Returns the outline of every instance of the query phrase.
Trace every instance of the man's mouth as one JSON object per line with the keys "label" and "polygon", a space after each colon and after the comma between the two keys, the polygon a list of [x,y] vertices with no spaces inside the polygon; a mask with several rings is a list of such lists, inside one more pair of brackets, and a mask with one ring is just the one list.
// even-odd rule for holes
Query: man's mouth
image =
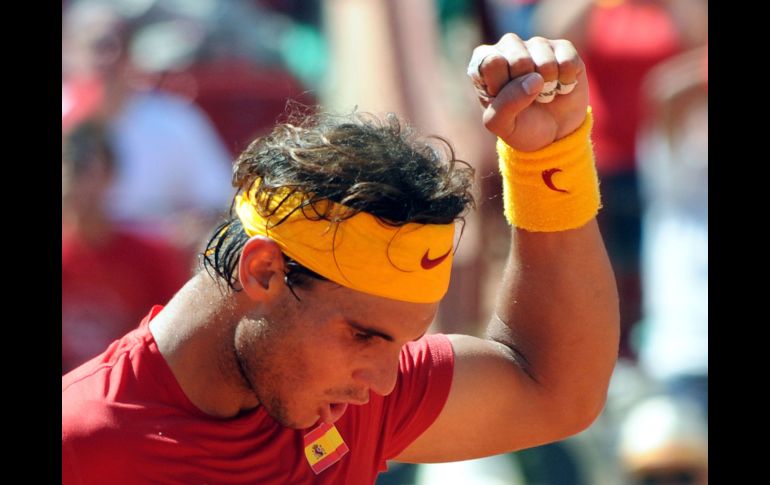
{"label": "man's mouth", "polygon": [[321,407],[320,420],[326,423],[332,424],[339,420],[344,414],[347,409],[348,405],[347,403],[331,403]]}

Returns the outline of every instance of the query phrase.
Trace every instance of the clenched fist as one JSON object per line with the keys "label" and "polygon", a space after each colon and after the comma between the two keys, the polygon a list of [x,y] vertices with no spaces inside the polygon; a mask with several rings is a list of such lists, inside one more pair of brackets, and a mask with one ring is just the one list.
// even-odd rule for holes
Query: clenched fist
{"label": "clenched fist", "polygon": [[483,123],[487,129],[502,139],[514,149],[522,151],[533,151],[544,147],[568,135],[578,128],[585,119],[588,102],[588,85],[584,65],[572,43],[567,40],[551,40],[540,37],[534,37],[526,41],[511,33],[504,35],[495,45],[482,45],[474,49],[468,70],[483,108]]}

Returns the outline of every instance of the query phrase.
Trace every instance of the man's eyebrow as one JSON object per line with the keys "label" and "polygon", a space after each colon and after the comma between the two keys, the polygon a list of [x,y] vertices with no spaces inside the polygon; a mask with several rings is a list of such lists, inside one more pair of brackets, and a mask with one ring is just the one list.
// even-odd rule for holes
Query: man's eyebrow
{"label": "man's eyebrow", "polygon": [[346,320],[349,325],[359,331],[367,334],[380,337],[387,341],[392,342],[395,340],[392,336],[382,331],[375,328],[369,327],[354,321]]}
{"label": "man's eyebrow", "polygon": [[[383,331],[349,320],[345,321],[352,327],[361,332],[380,337],[392,343],[395,339],[391,336]],[[425,332],[417,338],[411,341],[416,341],[425,336],[427,332]]]}

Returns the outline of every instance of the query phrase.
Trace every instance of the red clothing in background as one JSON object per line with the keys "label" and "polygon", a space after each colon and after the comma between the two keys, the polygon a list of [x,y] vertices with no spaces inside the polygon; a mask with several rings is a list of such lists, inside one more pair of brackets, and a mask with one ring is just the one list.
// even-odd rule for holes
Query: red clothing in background
{"label": "red clothing in background", "polygon": [[62,132],[66,132],[85,119],[97,113],[104,100],[104,84],[97,77],[81,77],[62,82]]}
{"label": "red clothing in background", "polygon": [[188,280],[189,273],[176,249],[159,242],[139,238],[129,234],[115,232],[101,246],[93,246],[75,238],[63,235],[62,240],[62,372],[65,373],[104,351],[111,342],[133,329],[149,307],[155,304],[164,303]]}
{"label": "red clothing in background", "polygon": [[595,121],[592,132],[597,168],[600,174],[606,174],[634,170],[635,148],[635,139],[641,117],[641,83],[646,73],[656,64],[681,50],[681,40],[671,14],[663,7],[650,3],[624,2],[616,6],[593,8],[588,21],[587,45],[580,53],[587,67],[589,82],[589,95]]}
{"label": "red clothing in background", "polygon": [[401,351],[398,380],[394,391],[386,397],[372,393],[369,403],[361,406],[351,405],[335,425],[350,452],[316,476],[304,456],[303,437],[310,431],[285,428],[269,417],[262,407],[233,419],[218,419],[204,414],[187,398],[157,347],[149,328],[149,321],[163,309],[157,305],[135,330],[111,345],[107,351],[62,378],[62,484],[143,484],[148,483],[211,484],[373,484],[378,472],[386,469],[385,461],[397,455],[426,430],[438,416],[447,398],[452,379],[454,358],[451,343],[444,335],[431,335],[406,345]]}

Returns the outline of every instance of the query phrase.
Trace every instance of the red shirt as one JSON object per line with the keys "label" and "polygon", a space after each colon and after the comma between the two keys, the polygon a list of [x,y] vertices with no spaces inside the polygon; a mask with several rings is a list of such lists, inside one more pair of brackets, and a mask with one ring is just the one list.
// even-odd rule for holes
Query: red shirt
{"label": "red shirt", "polygon": [[431,335],[406,345],[401,351],[398,382],[393,392],[385,397],[372,394],[368,404],[361,406],[350,405],[336,426],[350,452],[317,476],[313,473],[304,454],[302,437],[310,431],[285,428],[268,416],[261,407],[243,416],[225,420],[205,415],[186,397],[159,351],[147,324],[163,308],[157,305],[136,329],[114,343],[104,353],[62,377],[62,484],[131,484],[154,483],[203,484],[373,484],[377,474],[386,469],[386,460],[395,457],[430,426],[443,408],[451,384],[454,360],[451,344],[445,335]]}
{"label": "red shirt", "polygon": [[77,77],[62,83],[62,133],[68,131],[78,123],[91,116],[94,116],[100,108],[104,99],[104,83],[99,79],[95,77]]}

